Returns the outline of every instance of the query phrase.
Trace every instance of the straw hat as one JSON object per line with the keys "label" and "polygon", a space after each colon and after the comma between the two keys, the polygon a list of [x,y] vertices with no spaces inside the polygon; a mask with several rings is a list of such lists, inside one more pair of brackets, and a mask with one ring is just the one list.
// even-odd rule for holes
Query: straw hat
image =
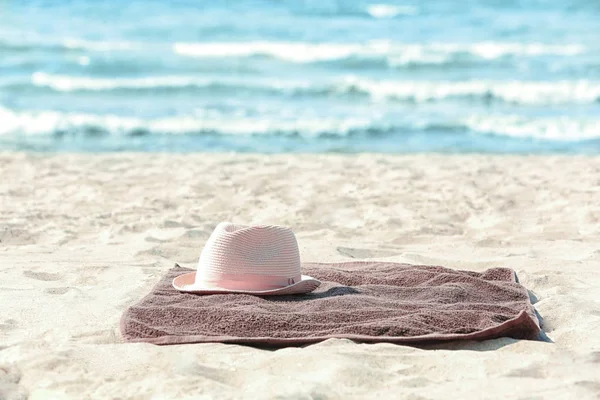
{"label": "straw hat", "polygon": [[217,226],[208,240],[201,254],[196,271],[178,276],[173,281],[173,285],[178,291],[200,294],[235,293],[262,295],[285,295],[311,292],[320,285],[320,281],[308,276],[301,274],[301,265],[298,246],[295,235],[289,228],[272,225],[246,226],[223,222]]}

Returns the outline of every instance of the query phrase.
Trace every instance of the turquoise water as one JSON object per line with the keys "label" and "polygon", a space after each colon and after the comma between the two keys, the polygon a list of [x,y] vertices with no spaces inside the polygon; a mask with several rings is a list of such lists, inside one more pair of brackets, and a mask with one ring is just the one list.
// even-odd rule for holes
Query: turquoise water
{"label": "turquoise water", "polygon": [[24,1],[0,1],[0,149],[54,151],[133,151],[385,152],[600,153],[600,3],[587,1],[429,1],[425,2],[331,1],[112,1]]}

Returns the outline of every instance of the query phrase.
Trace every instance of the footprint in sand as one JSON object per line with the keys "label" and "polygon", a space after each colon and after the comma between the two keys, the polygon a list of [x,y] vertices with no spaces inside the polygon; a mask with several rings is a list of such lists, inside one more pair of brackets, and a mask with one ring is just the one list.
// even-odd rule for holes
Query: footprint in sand
{"label": "footprint in sand", "polygon": [[30,398],[25,389],[20,383],[22,376],[21,372],[16,366],[7,364],[0,364],[0,399],[7,399],[24,400]]}
{"label": "footprint in sand", "polygon": [[62,275],[57,273],[33,272],[35,271],[25,271],[24,270],[23,275],[29,278],[44,281],[56,281],[62,279]]}
{"label": "footprint in sand", "polygon": [[114,329],[106,329],[102,330],[98,330],[94,331],[77,333],[72,335],[71,338],[74,340],[89,344],[101,344],[116,343],[117,339]]}
{"label": "footprint in sand", "polygon": [[17,327],[17,320],[13,319],[7,319],[2,323],[0,323],[0,331],[6,331],[14,329]]}
{"label": "footprint in sand", "polygon": [[155,243],[161,243],[166,241],[167,240],[163,240],[150,236],[149,236],[145,238],[145,241]]}
{"label": "footprint in sand", "polygon": [[55,288],[49,288],[45,290],[45,293],[55,295],[60,295],[64,294],[68,292],[70,288],[68,287],[59,287]]}

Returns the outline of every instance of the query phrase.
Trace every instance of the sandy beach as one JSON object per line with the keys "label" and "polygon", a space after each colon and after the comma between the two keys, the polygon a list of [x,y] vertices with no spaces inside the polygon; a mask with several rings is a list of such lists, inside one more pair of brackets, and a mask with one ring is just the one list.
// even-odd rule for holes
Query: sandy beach
{"label": "sandy beach", "polygon": [[[0,155],[0,399],[315,399],[382,398],[427,399],[450,398],[487,399],[600,399],[600,157],[569,156],[383,155],[105,154],[75,154],[49,155],[6,152]],[[303,261],[385,260],[480,271],[501,266],[513,268],[532,297],[549,341],[494,340],[483,342],[456,342],[422,349],[388,344],[365,345],[345,340],[330,340],[303,348],[289,348],[273,351],[235,345],[212,344],[169,346],[124,343],[119,332],[119,320],[124,310],[142,297],[175,262],[192,268],[213,228],[222,221],[283,224],[295,230]]]}

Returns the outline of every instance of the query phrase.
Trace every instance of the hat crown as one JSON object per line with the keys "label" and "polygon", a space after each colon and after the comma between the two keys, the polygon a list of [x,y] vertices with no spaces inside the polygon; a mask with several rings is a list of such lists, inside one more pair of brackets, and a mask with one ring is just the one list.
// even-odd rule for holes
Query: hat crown
{"label": "hat crown", "polygon": [[299,280],[301,275],[301,265],[297,240],[291,229],[281,226],[271,225],[246,226],[223,221],[217,226],[208,240],[200,256],[197,271],[196,280],[207,281],[217,281],[224,277],[231,279],[237,277],[244,279],[248,276],[276,277],[288,280]]}

